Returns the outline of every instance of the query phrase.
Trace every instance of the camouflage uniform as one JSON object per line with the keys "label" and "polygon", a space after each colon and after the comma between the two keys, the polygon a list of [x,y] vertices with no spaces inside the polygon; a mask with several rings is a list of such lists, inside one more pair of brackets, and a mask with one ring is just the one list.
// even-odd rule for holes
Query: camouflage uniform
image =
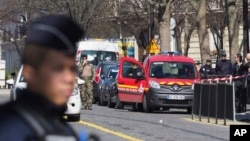
{"label": "camouflage uniform", "polygon": [[79,69],[80,74],[80,78],[84,80],[86,82],[82,85],[81,89],[82,103],[83,108],[86,109],[90,109],[92,108],[93,94],[93,82],[95,74],[94,68],[93,64],[89,63],[88,63],[84,65],[82,64],[80,64]]}

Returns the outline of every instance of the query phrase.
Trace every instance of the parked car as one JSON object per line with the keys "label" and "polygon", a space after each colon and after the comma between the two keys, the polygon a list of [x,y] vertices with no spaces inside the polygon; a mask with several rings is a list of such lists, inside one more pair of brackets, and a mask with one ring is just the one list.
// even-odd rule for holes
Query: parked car
{"label": "parked car", "polygon": [[123,109],[124,106],[123,106],[119,100],[118,95],[118,75],[116,75],[116,77],[109,87],[109,92],[107,98],[107,106],[110,108]]}
{"label": "parked car", "polygon": [[93,92],[94,102],[100,102],[101,84],[102,84],[101,77],[107,76],[108,74],[108,68],[113,66],[117,66],[118,64],[118,62],[112,61],[103,61],[99,63],[96,69],[96,74],[95,79],[93,83]]}
{"label": "parked car", "polygon": [[112,66],[108,68],[108,72],[106,77],[106,75],[102,75],[101,78],[101,91],[99,101],[99,105],[104,106],[106,106],[108,102],[109,94],[110,87],[112,86],[117,75],[118,71],[118,66]]}
{"label": "parked car", "polygon": [[[69,121],[79,121],[80,119],[80,113],[82,104],[81,102],[80,91],[78,85],[80,85],[84,83],[84,81],[79,79],[78,80],[76,83],[74,90],[69,98],[68,102],[67,103],[67,109],[65,113],[66,116]],[[15,79],[15,80],[12,90],[11,88],[11,92],[10,97],[11,101],[15,101],[20,91],[21,90],[27,87],[27,84],[22,74],[23,67],[21,67]]]}

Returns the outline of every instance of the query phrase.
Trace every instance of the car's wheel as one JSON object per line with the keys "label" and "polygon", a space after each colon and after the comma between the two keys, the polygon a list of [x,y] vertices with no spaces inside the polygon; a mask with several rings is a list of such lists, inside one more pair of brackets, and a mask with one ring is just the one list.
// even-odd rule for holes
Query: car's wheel
{"label": "car's wheel", "polygon": [[106,100],[105,102],[104,99],[103,100],[105,90],[103,89],[102,89],[100,94],[99,101],[99,105],[102,106],[106,106],[107,104]]}
{"label": "car's wheel", "polygon": [[150,106],[147,101],[147,99],[145,95],[144,94],[143,103],[143,111],[149,113],[153,112],[153,108],[151,107]]}
{"label": "car's wheel", "polygon": [[107,100],[107,106],[110,108],[114,108],[115,106],[115,104],[111,102],[111,97],[109,93],[107,98],[108,102]]}
{"label": "car's wheel", "polygon": [[139,103],[138,106],[138,111],[143,112],[143,103]]}
{"label": "car's wheel", "polygon": [[187,113],[190,114],[192,113],[192,108],[187,108]]}
{"label": "car's wheel", "polygon": [[76,122],[80,120],[80,114],[76,114],[78,115],[68,115],[67,120],[67,121]]}
{"label": "car's wheel", "polygon": [[124,106],[120,101],[119,97],[117,96],[116,104],[115,108],[118,109],[123,109],[124,107]]}

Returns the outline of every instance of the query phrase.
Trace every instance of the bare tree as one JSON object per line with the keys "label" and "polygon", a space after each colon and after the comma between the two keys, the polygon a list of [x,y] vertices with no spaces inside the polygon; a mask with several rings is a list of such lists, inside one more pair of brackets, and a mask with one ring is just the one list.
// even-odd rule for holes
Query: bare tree
{"label": "bare tree", "polygon": [[194,14],[193,13],[189,13],[189,8],[190,6],[188,2],[186,2],[185,5],[185,12],[184,27],[184,55],[187,56],[188,56],[188,52],[190,47],[190,42],[191,36],[192,34],[195,29],[195,23],[197,23],[193,21],[195,21],[194,19],[196,18],[193,18]]}
{"label": "bare tree", "polygon": [[96,1],[90,0],[59,0],[55,1],[49,0],[40,0],[39,4],[38,4],[37,8],[40,9],[40,13],[45,15],[50,14],[61,14],[70,16],[73,20],[81,25],[83,29],[87,31],[93,20],[98,20],[104,19],[109,17],[112,7],[112,3],[109,3],[112,1],[106,0],[94,0]]}
{"label": "bare tree", "polygon": [[239,28],[238,17],[236,9],[236,4],[237,0],[226,0],[227,17],[229,37],[229,51],[230,55],[229,56],[231,59],[232,61],[234,54],[235,56],[238,52],[238,34]]}
{"label": "bare tree", "polygon": [[21,57],[22,54],[23,44],[20,44],[20,39],[21,41],[23,37],[24,38],[25,31],[26,21],[25,17],[23,17],[23,10],[25,3],[26,5],[25,1],[21,0],[22,1],[16,0],[9,0],[7,1],[2,1],[1,9],[0,14],[0,30],[1,32],[0,37],[4,42],[8,42],[13,44],[14,45],[19,56]]}
{"label": "bare tree", "polygon": [[197,12],[197,29],[199,38],[199,42],[201,55],[201,60],[204,64],[207,59],[211,59],[210,50],[209,42],[209,38],[207,29],[206,16],[206,0],[192,0],[194,1],[189,1],[192,6]]}
{"label": "bare tree", "polygon": [[227,26],[226,21],[226,12],[224,2],[224,0],[211,0],[208,2],[215,4],[213,5],[208,5],[207,8],[208,13],[207,20],[208,27],[209,27],[212,34],[214,40],[214,44],[216,48],[216,52],[213,51],[212,53],[213,55],[217,55],[217,59],[221,58],[220,57],[220,51],[223,49],[224,43],[223,41],[224,31]]}
{"label": "bare tree", "polygon": [[161,51],[169,51],[171,50],[170,43],[170,7],[172,0],[147,0],[149,4],[158,9],[158,20],[159,24],[160,40],[160,45]]}

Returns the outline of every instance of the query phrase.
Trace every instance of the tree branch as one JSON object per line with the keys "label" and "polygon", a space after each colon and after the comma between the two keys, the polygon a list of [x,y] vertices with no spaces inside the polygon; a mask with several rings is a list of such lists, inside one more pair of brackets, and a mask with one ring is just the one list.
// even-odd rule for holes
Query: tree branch
{"label": "tree branch", "polygon": [[196,12],[198,11],[198,7],[199,7],[198,3],[192,0],[188,0],[189,3]]}

